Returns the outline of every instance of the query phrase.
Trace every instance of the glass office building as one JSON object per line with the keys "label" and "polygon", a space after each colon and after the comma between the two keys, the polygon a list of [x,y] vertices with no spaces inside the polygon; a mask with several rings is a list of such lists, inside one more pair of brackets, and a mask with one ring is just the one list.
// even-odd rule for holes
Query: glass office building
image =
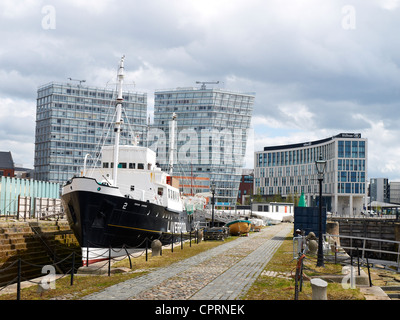
{"label": "glass office building", "polygon": [[[232,207],[236,204],[243,163],[255,96],[254,93],[237,93],[223,89],[207,88],[204,84],[199,88],[180,88],[168,90],[156,90],[155,95],[154,118],[154,124],[149,132],[149,147],[157,152],[157,158],[162,168],[167,170],[169,162],[170,130],[172,115],[176,115],[176,137],[173,160],[173,176],[179,176],[201,178],[208,178],[210,184],[214,183],[216,187],[216,206],[222,208]],[[185,194],[189,192],[182,190]]]}
{"label": "glass office building", "polygon": [[[113,135],[115,110],[117,91],[109,89],[83,86],[77,84],[52,82],[38,88],[37,99],[34,166],[35,170],[35,180],[63,183],[75,175],[80,175],[83,169],[85,156],[89,154],[88,165],[94,165],[99,163],[100,150],[103,145],[114,144]],[[147,94],[143,93],[123,92],[123,130],[121,134],[121,144],[131,144],[134,138],[138,137],[139,145],[146,139],[147,123]]]}
{"label": "glass office building", "polygon": [[297,144],[278,146],[265,147],[263,151],[255,152],[255,167],[254,192],[263,195],[280,195],[284,198],[290,196],[299,196],[302,192],[306,197],[309,206],[316,206],[319,196],[319,190],[318,175],[316,171],[315,162],[321,154],[327,162],[322,189],[324,201],[328,211],[339,214],[346,215],[360,214],[366,208],[367,194],[367,140],[357,133],[342,133],[335,136],[321,140]]}

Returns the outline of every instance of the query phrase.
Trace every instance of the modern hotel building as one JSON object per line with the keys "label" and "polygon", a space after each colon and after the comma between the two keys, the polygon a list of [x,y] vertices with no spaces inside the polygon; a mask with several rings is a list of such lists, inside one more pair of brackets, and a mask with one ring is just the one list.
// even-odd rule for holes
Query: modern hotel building
{"label": "modern hotel building", "polygon": [[[171,123],[172,115],[176,114],[176,137],[173,160],[173,175],[189,180],[193,180],[198,187],[195,191],[209,191],[210,184],[215,183],[216,206],[228,208],[235,206],[237,199],[247,141],[254,101],[254,93],[238,93],[223,89],[209,88],[204,84],[200,88],[194,87],[155,91],[154,125],[149,132],[149,147],[157,152],[157,159],[162,169],[168,169],[169,161]],[[187,194],[192,193],[187,190],[182,191]]]}
{"label": "modern hotel building", "polygon": [[[110,89],[91,87],[70,83],[58,83],[52,82],[38,88],[37,97],[35,147],[34,167],[36,180],[63,183],[75,175],[79,175],[83,169],[85,156],[89,153],[88,164],[97,163],[102,144],[113,144],[113,134],[114,124],[116,91]],[[121,134],[121,144],[131,144],[133,139],[139,135],[139,144],[146,139],[147,123],[147,94],[141,93],[123,92],[123,130]]]}
{"label": "modern hotel building", "polygon": [[321,154],[323,158],[327,163],[322,185],[323,203],[327,211],[343,215],[349,215],[358,214],[367,207],[367,138],[362,138],[360,133],[342,133],[332,137],[316,141],[287,145],[265,147],[263,151],[255,152],[254,189],[254,194],[267,195],[280,195],[284,197],[299,195],[304,193],[309,206],[316,206],[319,196],[319,190],[318,175],[316,171],[315,162]]}

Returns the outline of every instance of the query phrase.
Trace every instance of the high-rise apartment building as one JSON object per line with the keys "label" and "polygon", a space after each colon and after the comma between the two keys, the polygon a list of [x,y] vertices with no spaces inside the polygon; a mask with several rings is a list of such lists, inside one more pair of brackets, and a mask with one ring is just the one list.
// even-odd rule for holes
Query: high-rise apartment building
{"label": "high-rise apartment building", "polygon": [[395,182],[393,181],[389,183],[389,203],[398,204],[400,204],[400,182]]}
{"label": "high-rise apartment building", "polygon": [[262,195],[280,195],[284,197],[299,195],[304,193],[309,206],[316,206],[319,198],[319,185],[315,162],[321,154],[323,159],[327,161],[322,188],[322,192],[327,211],[347,215],[360,214],[367,206],[367,197],[368,193],[367,182],[367,140],[357,133],[342,133],[332,137],[320,140],[303,143],[279,146],[269,146],[255,153],[254,188],[254,193]]}
{"label": "high-rise apartment building", "polygon": [[[35,179],[46,181],[63,183],[75,175],[79,175],[83,169],[85,156],[89,153],[88,163],[96,164],[102,145],[113,144],[113,138],[116,91],[109,89],[84,86],[70,83],[58,83],[52,82],[38,88],[37,99],[34,166],[35,170]],[[121,144],[131,144],[133,139],[138,138],[140,145],[146,140],[147,120],[147,94],[141,93],[123,92],[123,130],[121,134]]]}
{"label": "high-rise apartment building", "polygon": [[[216,207],[232,207],[236,204],[250,124],[255,96],[254,93],[238,93],[223,89],[207,88],[204,83],[200,88],[180,88],[168,90],[157,90],[155,94],[154,117],[154,124],[149,132],[149,147],[156,151],[160,166],[164,169],[168,169],[170,157],[170,137],[172,117],[176,115],[176,126],[175,133],[176,140],[173,144],[173,175],[190,180],[192,178],[209,178],[209,184],[215,184]],[[191,193],[186,190],[181,190],[186,194]]]}
{"label": "high-rise apartment building", "polygon": [[390,201],[390,186],[388,178],[371,178],[370,181],[370,200],[371,202],[376,201],[380,202],[389,203]]}

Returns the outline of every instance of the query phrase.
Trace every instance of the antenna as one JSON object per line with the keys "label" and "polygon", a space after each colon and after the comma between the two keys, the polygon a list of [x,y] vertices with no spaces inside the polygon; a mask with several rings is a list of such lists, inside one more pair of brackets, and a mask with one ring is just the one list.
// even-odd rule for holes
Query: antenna
{"label": "antenna", "polygon": [[206,84],[219,84],[219,81],[213,82],[206,82],[196,81],[196,84],[202,84],[201,89],[201,90],[205,90],[206,88]]}
{"label": "antenna", "polygon": [[86,80],[81,80],[77,79],[67,78],[71,81],[79,81],[79,86],[81,86],[82,82],[86,82]]}

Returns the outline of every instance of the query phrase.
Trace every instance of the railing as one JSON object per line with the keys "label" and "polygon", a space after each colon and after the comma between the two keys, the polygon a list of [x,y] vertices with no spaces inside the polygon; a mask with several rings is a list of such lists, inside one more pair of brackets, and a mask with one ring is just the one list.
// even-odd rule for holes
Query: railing
{"label": "railing", "polygon": [[399,220],[400,216],[399,214],[372,214],[372,215],[367,213],[365,214],[351,214],[353,215],[345,214],[339,214],[329,213],[328,216],[328,218],[348,218],[367,219],[374,219],[393,220]]}
{"label": "railing", "polygon": [[[0,275],[3,273],[8,274],[15,277],[0,288],[0,293],[10,285],[16,283],[17,286],[16,291],[17,300],[21,300],[21,281],[28,281],[34,284],[41,286],[38,291],[43,290],[47,290],[56,279],[56,270],[60,270],[59,265],[63,263],[64,271],[57,275],[57,278],[62,277],[70,276],[70,285],[72,286],[74,282],[74,275],[82,264],[83,261],[81,256],[73,252],[63,259],[51,264],[41,265],[33,264],[19,257],[5,266],[3,265],[0,269]],[[98,258],[106,256],[109,258],[102,263],[97,263],[91,271],[92,272],[96,271],[105,267],[108,267],[108,276],[111,276],[111,265],[112,261],[119,261],[128,258],[131,270],[133,267],[131,258],[138,258],[144,254],[146,262],[148,261],[148,255],[150,239],[147,238],[143,240],[146,242],[145,248],[141,248],[141,250],[136,252],[136,255],[128,253],[128,249],[132,249],[133,247],[122,246],[122,248],[104,248],[103,252],[98,253]],[[174,252],[174,245],[180,244],[181,250],[184,250],[183,242],[188,241],[191,248],[193,240],[197,245],[201,240],[198,236],[198,229],[187,233],[170,233],[169,244],[165,244],[171,247],[171,252]],[[24,265],[38,268],[42,268],[42,273],[48,272],[48,275],[42,279],[38,278],[33,280],[24,277],[24,270],[22,270]],[[112,258],[112,253],[118,253],[122,252],[122,254]],[[88,267],[88,261],[86,261],[86,266],[82,267]],[[15,274],[13,268],[17,267]],[[162,246],[160,253],[162,256]],[[79,263],[76,260],[81,259]]]}
{"label": "railing", "polygon": [[[380,263],[388,265],[397,266],[397,270],[400,271],[400,241],[387,240],[383,239],[370,238],[350,236],[325,234],[324,236],[328,239],[327,243],[333,244],[332,238],[346,239],[350,239],[350,246],[346,246],[340,245],[341,249],[346,249],[351,251],[361,251],[361,255],[360,257],[363,261],[367,257],[372,261],[380,262]],[[377,243],[380,248],[382,243],[387,243],[392,244],[395,248],[397,245],[397,250],[392,251],[379,249],[374,249],[367,246],[374,242]],[[396,256],[396,259],[392,261],[376,259],[371,259],[370,253],[384,254]],[[357,241],[361,242],[363,246],[359,247],[352,244]]]}
{"label": "railing", "polygon": [[[353,251],[356,251],[362,261],[368,259],[371,264],[377,263],[389,266],[393,266],[397,267],[397,271],[400,271],[400,241],[387,240],[383,239],[370,238],[350,236],[338,235],[324,234],[325,239],[324,252],[325,255],[336,254],[338,248],[350,251],[349,256],[353,256]],[[301,235],[293,238],[293,258],[297,259],[300,254],[306,251],[307,245],[306,237]],[[398,249],[392,251],[372,248],[371,242],[372,243],[376,242],[380,248],[380,244],[385,243],[391,244]],[[370,253],[392,255],[396,257],[392,260],[373,259]],[[343,246],[340,242],[340,246],[336,245],[338,239],[349,239],[351,245],[347,246]],[[360,246],[353,244],[357,242],[362,244]],[[332,252],[332,247],[334,248]]]}

